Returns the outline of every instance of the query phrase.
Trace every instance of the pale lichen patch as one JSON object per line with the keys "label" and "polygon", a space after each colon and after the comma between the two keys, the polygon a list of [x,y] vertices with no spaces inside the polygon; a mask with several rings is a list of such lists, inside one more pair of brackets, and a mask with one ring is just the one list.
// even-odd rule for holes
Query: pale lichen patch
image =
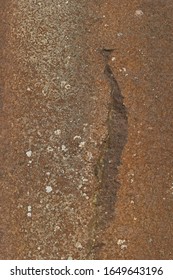
{"label": "pale lichen patch", "polygon": [[33,206],[29,205],[27,207],[27,217],[31,217],[32,215],[32,207]]}
{"label": "pale lichen patch", "polygon": [[53,189],[52,188],[51,186],[46,186],[46,188],[45,188],[47,193],[51,193]]}
{"label": "pale lichen patch", "polygon": [[138,17],[145,15],[144,14],[142,10],[139,9],[135,11],[135,16],[139,16]]}
{"label": "pale lichen patch", "polygon": [[30,150],[29,149],[26,153],[27,157],[31,157],[32,155],[32,151]]}
{"label": "pale lichen patch", "polygon": [[125,245],[126,241],[125,239],[120,239],[117,241],[117,245],[121,248],[121,250],[127,249],[127,245],[126,243]]}

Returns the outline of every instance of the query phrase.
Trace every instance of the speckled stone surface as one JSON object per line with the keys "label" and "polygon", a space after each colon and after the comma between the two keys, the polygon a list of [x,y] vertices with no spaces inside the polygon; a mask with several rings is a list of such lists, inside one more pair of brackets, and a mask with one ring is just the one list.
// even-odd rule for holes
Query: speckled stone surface
{"label": "speckled stone surface", "polygon": [[[173,77],[172,39],[173,27],[173,3],[169,0],[100,1],[24,0],[1,0],[0,23],[0,51],[1,61],[0,70],[1,146],[0,175],[1,179],[0,210],[0,259],[173,259],[173,161],[172,157],[173,147],[173,97],[172,93]],[[105,67],[110,67],[111,71],[106,76]],[[113,94],[117,81],[115,100]]]}

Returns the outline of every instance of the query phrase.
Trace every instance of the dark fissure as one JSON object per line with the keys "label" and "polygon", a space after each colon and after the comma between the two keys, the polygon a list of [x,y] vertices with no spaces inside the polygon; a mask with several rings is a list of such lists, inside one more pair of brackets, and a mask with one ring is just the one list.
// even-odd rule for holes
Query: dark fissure
{"label": "dark fissure", "polygon": [[103,57],[105,65],[104,73],[110,85],[110,100],[108,118],[107,124],[108,126],[108,133],[107,138],[103,144],[101,150],[101,156],[97,165],[96,170],[96,175],[100,174],[99,176],[100,186],[97,197],[97,223],[100,228],[105,227],[113,217],[115,214],[115,209],[116,195],[120,185],[117,178],[118,174],[118,168],[121,164],[121,160],[122,152],[126,143],[128,135],[128,125],[127,110],[123,102],[123,98],[122,94],[112,70],[109,64],[110,57],[113,50],[103,49],[101,53]]}

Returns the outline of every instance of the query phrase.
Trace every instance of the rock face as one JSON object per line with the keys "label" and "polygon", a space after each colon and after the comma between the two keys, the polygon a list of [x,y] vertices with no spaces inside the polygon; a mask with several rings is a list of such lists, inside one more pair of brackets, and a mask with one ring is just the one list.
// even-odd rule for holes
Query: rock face
{"label": "rock face", "polygon": [[173,1],[125,1],[74,1],[0,0],[1,7],[0,14],[0,59],[0,98],[1,146],[0,175],[1,180],[0,237],[0,259],[173,259],[173,221],[172,217],[173,205],[173,173],[172,169],[173,133],[173,96],[171,92],[173,81],[172,35],[173,23]]}

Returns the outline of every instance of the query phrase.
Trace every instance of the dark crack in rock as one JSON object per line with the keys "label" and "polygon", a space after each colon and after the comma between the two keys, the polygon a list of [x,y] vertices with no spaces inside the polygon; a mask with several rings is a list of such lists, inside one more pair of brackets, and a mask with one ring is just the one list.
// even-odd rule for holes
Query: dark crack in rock
{"label": "dark crack in rock", "polygon": [[118,168],[121,163],[121,158],[122,152],[126,143],[128,134],[128,125],[127,110],[123,102],[123,98],[122,94],[112,70],[109,64],[109,59],[113,49],[103,49],[101,53],[102,53],[104,59],[105,65],[104,72],[109,82],[111,90],[110,93],[110,100],[108,118],[107,124],[108,126],[108,133],[107,138],[102,145],[100,157],[96,166],[95,172],[100,182],[100,188],[98,191],[96,202],[97,210],[97,214],[96,223],[99,228],[104,228],[109,222],[113,217],[115,213],[115,209],[116,195],[119,188],[120,184],[117,178],[118,172]]}

